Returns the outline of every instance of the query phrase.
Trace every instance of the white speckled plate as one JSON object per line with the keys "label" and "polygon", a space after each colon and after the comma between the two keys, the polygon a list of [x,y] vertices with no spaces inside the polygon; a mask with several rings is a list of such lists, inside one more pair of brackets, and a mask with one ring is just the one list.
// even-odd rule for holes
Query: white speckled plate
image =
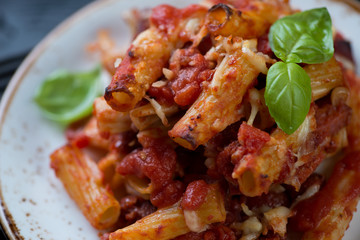
{"label": "white speckled plate", "polygon": [[[13,77],[1,101],[0,113],[0,197],[2,208],[0,215],[3,227],[10,239],[59,239],[63,240],[72,239],[98,239],[97,231],[92,228],[69,197],[49,166],[49,154],[64,143],[63,129],[54,123],[43,118],[32,99],[36,88],[47,75],[56,69],[63,68],[76,71],[90,69],[96,64],[97,60],[85,52],[85,45],[95,39],[97,31],[103,28],[108,29],[125,49],[130,40],[130,32],[121,16],[124,11],[133,7],[144,8],[166,2],[178,6],[184,6],[198,1],[194,0],[151,0],[101,0],[93,3],[83,9],[64,22],[46,37],[29,55]],[[332,16],[335,27],[341,31],[345,37],[352,41],[356,60],[360,64],[360,7],[356,10],[343,2],[326,0],[292,0],[293,6],[303,9],[323,6],[327,6]],[[355,215],[354,219],[345,237],[346,240],[358,240],[360,235],[360,213]]]}

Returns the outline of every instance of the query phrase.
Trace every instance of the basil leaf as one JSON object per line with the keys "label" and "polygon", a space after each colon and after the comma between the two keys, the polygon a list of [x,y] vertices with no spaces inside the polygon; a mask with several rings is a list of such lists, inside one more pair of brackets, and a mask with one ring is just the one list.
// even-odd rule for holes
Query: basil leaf
{"label": "basil leaf", "polygon": [[95,98],[101,93],[100,90],[101,85],[99,80],[101,71],[100,67],[98,67],[89,72],[73,73],[66,70],[59,70],[54,72],[48,76],[37,90],[34,99],[46,117],[50,119],[64,124],[68,124],[85,117],[92,112],[92,105]]}
{"label": "basil leaf", "polygon": [[332,27],[331,18],[326,8],[318,8],[294,14],[280,19],[275,22],[270,29],[269,36],[269,40],[271,48],[277,57],[286,62],[315,64],[327,61],[333,56],[334,51],[332,33]]}
{"label": "basil leaf", "polygon": [[266,80],[265,101],[271,115],[275,120],[279,127],[287,134],[292,134],[301,125],[310,109],[311,97],[311,83],[310,78],[305,71],[305,70],[295,63],[291,63],[277,62],[269,69]]}

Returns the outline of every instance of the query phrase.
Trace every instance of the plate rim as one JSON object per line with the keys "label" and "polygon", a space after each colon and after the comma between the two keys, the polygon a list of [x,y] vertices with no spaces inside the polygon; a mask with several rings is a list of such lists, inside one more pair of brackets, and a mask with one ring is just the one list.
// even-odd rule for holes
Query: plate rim
{"label": "plate rim", "polygon": [[[8,84],[0,101],[0,137],[2,132],[4,123],[7,116],[7,113],[20,85],[37,60],[56,39],[75,23],[85,16],[90,14],[102,6],[110,4],[119,1],[128,1],[126,0],[95,0],[89,3],[77,10],[62,21],[49,32],[46,35],[42,40],[38,42],[25,58],[15,72]],[[25,238],[20,234],[20,230],[14,220],[4,200],[1,185],[1,177],[0,179],[0,226],[5,235],[11,240],[21,240]],[[344,4],[348,6],[359,14],[360,14],[360,1],[354,0],[326,0],[330,2],[335,2],[339,4]]]}
{"label": "plate rim", "polygon": [[[83,6],[67,17],[57,25],[49,32],[46,35],[42,40],[38,42],[32,50],[28,54],[17,69],[11,78],[0,101],[0,137],[2,133],[7,113],[20,85],[37,60],[56,39],[75,23],[99,8],[102,6],[110,4],[117,1],[127,1],[125,0],[95,0]],[[4,234],[11,240],[23,240],[24,238],[21,234],[19,229],[8,208],[6,203],[5,203],[1,186],[1,177],[0,180],[0,226]]]}

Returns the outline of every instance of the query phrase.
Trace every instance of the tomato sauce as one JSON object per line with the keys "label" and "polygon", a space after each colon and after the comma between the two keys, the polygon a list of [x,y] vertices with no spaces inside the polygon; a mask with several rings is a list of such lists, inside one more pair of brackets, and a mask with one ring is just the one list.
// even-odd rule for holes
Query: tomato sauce
{"label": "tomato sauce", "polygon": [[211,81],[215,70],[211,70],[208,61],[204,57],[198,50],[194,48],[188,49],[180,49],[175,52],[169,67],[175,75],[175,78],[171,82],[171,88],[174,94],[174,100],[178,105],[183,106],[191,105],[198,97],[202,91],[202,87],[201,83],[204,81]]}
{"label": "tomato sauce", "polygon": [[150,86],[149,91],[148,89],[147,94],[151,97],[152,97],[161,105],[165,106],[169,106],[174,105],[174,94],[169,84],[167,84],[165,85],[160,87],[156,87]]}
{"label": "tomato sauce", "polygon": [[176,154],[174,150],[170,147],[166,146],[160,144],[160,146],[152,146],[145,148],[141,150],[136,150],[128,155],[121,161],[117,167],[117,171],[121,174],[126,175],[130,174],[134,174],[140,178],[148,177],[156,186],[163,186],[171,180],[174,174],[176,167]]}
{"label": "tomato sauce", "polygon": [[242,158],[246,157],[251,158],[253,154],[256,154],[270,139],[270,135],[267,133],[261,130],[249,125],[244,122],[240,126],[237,136],[237,141],[234,141],[226,147],[218,155],[216,159],[216,163],[217,171],[223,175],[227,181],[231,183],[236,186],[238,185],[237,181],[232,178],[232,174],[234,167],[239,163]]}
{"label": "tomato sauce", "polygon": [[152,87],[147,91],[148,95],[155,98],[160,104],[169,106],[175,103],[181,106],[190,106],[198,97],[202,90],[202,82],[206,81],[209,82],[213,78],[214,70],[210,69],[210,64],[198,50],[194,48],[187,49],[185,48],[176,51],[173,56],[169,67],[175,77],[169,81],[166,85],[159,87]]}
{"label": "tomato sauce", "polygon": [[245,122],[240,126],[238,134],[238,140],[241,145],[245,148],[246,148],[247,153],[255,153],[259,151],[266,143],[266,142],[270,141],[270,135],[266,132],[247,124]]}
{"label": "tomato sauce", "polygon": [[72,144],[73,144],[77,147],[80,148],[84,148],[88,146],[89,146],[90,142],[90,141],[89,137],[84,134],[81,134],[79,135],[75,138],[73,139]]}
{"label": "tomato sauce", "polygon": [[156,208],[147,200],[145,200],[139,197],[131,195],[124,197],[120,199],[121,213],[120,219],[123,221],[125,225],[128,225],[134,223],[135,221],[140,219],[156,211]]}
{"label": "tomato sauce", "polygon": [[117,165],[116,171],[123,175],[135,175],[140,178],[149,178],[152,186],[154,190],[150,197],[152,204],[158,207],[164,207],[173,204],[180,199],[184,188],[181,182],[172,180],[175,175],[176,165],[176,154],[172,147],[162,140],[148,137],[140,139],[144,149],[137,149],[130,153]]}
{"label": "tomato sauce", "polygon": [[179,201],[183,194],[185,188],[183,183],[179,181],[171,181],[166,185],[158,189],[155,189],[152,193],[150,197],[151,203],[155,206],[161,208],[169,206]]}
{"label": "tomato sauce", "polygon": [[274,55],[273,51],[271,49],[268,37],[268,33],[266,33],[258,38],[258,43],[257,48],[258,52],[261,52],[271,57],[275,56]]}
{"label": "tomato sauce", "polygon": [[66,136],[68,142],[79,148],[84,148],[89,146],[90,142],[90,140],[88,136],[84,133],[83,129],[83,125],[84,125],[86,120],[89,120],[87,119],[83,119],[81,120],[76,122],[69,125],[65,132],[65,136]]}
{"label": "tomato sauce", "polygon": [[150,18],[150,23],[160,30],[161,31],[163,31],[167,33],[175,29],[175,27],[178,23],[181,17],[181,10],[176,8],[169,5],[160,5],[152,9],[152,14]]}
{"label": "tomato sauce", "polygon": [[110,139],[110,149],[111,151],[115,151],[121,154],[127,154],[129,153],[140,145],[137,141],[136,134],[135,132],[131,131],[127,131],[120,133],[111,135],[109,139]]}
{"label": "tomato sauce", "polygon": [[182,199],[181,204],[182,208],[185,210],[197,210],[204,202],[206,198],[209,188],[208,184],[203,180],[199,180],[197,181],[191,182],[187,187]]}
{"label": "tomato sauce", "polygon": [[238,184],[236,180],[232,178],[232,173],[234,169],[234,165],[231,158],[232,154],[240,147],[238,141],[234,141],[226,147],[223,151],[219,153],[216,159],[216,167],[218,172],[224,176],[227,181],[233,185],[237,186]]}
{"label": "tomato sauce", "polygon": [[277,192],[270,192],[257,197],[247,197],[246,202],[246,204],[249,208],[251,210],[255,208],[261,208],[262,206],[266,206],[271,208],[275,208],[280,206],[284,206],[289,207],[290,203],[290,202],[289,198],[285,192],[275,193]]}
{"label": "tomato sauce", "polygon": [[173,32],[177,25],[180,21],[201,10],[205,11],[207,10],[203,7],[198,5],[191,5],[183,9],[178,9],[169,5],[163,4],[153,8],[151,17],[150,18],[150,23],[162,32],[166,34],[169,34]]}

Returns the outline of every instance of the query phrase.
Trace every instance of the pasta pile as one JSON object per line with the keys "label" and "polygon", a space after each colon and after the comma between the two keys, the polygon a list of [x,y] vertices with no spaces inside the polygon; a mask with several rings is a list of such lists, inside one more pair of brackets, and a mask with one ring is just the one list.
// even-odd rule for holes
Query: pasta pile
{"label": "pasta pile", "polygon": [[[360,91],[360,79],[355,76],[353,60],[347,48],[342,47],[347,43],[338,32],[334,34],[335,56],[325,63],[300,65],[311,78],[312,97],[310,109],[303,123],[291,136],[279,128],[271,116],[264,100],[265,80],[269,67],[278,61],[269,46],[268,34],[270,26],[278,19],[296,12],[290,8],[287,0],[208,0],[199,4],[180,9],[167,5],[161,5],[152,9],[149,19],[142,19],[137,9],[134,13],[139,21],[132,21],[136,35],[126,54],[113,53],[114,46],[105,32],[101,32],[98,47],[102,53],[103,66],[114,76],[103,97],[95,99],[93,115],[83,126],[67,130],[68,143],[51,154],[51,166],[87,219],[96,228],[107,232],[100,238],[113,240],[132,239],[182,240],[193,239],[238,239],[242,240],[263,239],[341,239],[350,222],[360,196],[360,100],[357,95]],[[314,171],[323,163],[337,162],[330,177],[321,175]]]}

